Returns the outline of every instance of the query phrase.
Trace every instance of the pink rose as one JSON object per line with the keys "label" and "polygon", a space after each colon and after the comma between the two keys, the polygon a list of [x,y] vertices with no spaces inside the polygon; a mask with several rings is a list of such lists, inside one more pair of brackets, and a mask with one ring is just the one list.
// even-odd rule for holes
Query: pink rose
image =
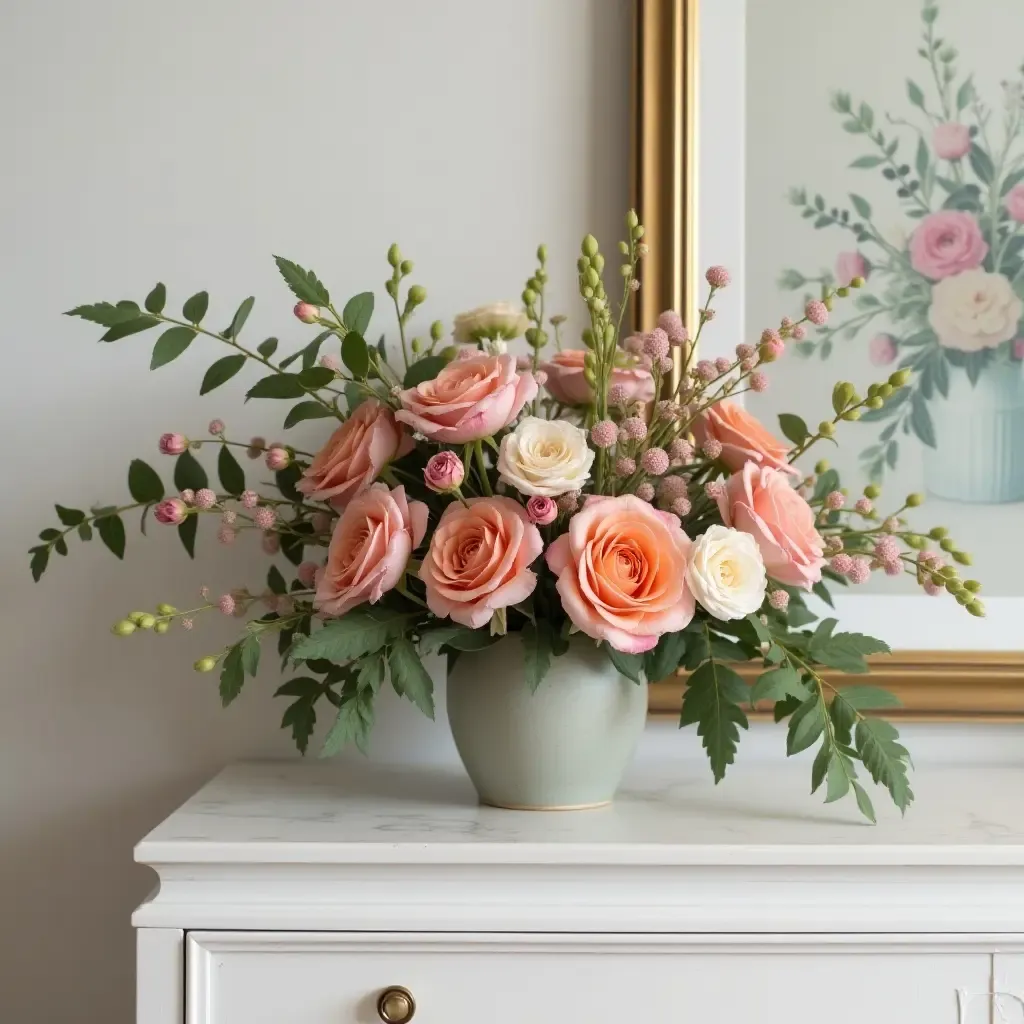
{"label": "pink rose", "polygon": [[858,251],[846,251],[838,255],[835,268],[837,284],[842,287],[849,286],[851,281],[858,277],[867,279],[868,269],[864,258]]}
{"label": "pink rose", "polygon": [[1024,222],[1024,183],[1020,183],[1011,188],[1005,198],[1005,206],[1011,218],[1018,222]]}
{"label": "pink rose", "polygon": [[531,373],[517,373],[515,357],[507,354],[483,355],[478,353],[471,358],[457,360],[449,364],[433,379],[401,392],[399,398],[402,407],[395,418],[435,442],[454,444],[466,443],[491,436],[511,423],[537,392],[537,385]]}
{"label": "pink rose", "polygon": [[933,149],[939,158],[949,160],[958,160],[968,153],[971,143],[969,129],[966,125],[955,122],[947,122],[936,126],[933,133]]}
{"label": "pink rose", "polygon": [[728,400],[719,402],[705,410],[694,424],[693,429],[699,446],[703,447],[708,440],[720,442],[722,449],[720,459],[733,472],[739,471],[749,461],[799,476],[800,472],[788,464],[789,446],[775,438],[758,420],[734,401]]}
{"label": "pink rose", "polygon": [[[567,405],[586,405],[593,401],[594,394],[584,375],[585,349],[568,349],[557,353],[540,367],[547,375],[544,387],[557,401]],[[626,393],[625,402],[639,401],[645,403],[653,401],[655,394],[653,377],[647,369],[639,366],[627,367],[614,367],[609,386],[622,385]]]}
{"label": "pink rose", "polygon": [[458,489],[464,480],[465,468],[462,461],[456,453],[448,450],[444,450],[433,455],[428,461],[424,469],[424,482],[429,489],[437,493],[445,493]]}
{"label": "pink rose", "polygon": [[471,629],[487,625],[494,612],[525,600],[536,588],[537,576],[529,567],[542,551],[543,544],[538,528],[529,521],[524,508],[513,499],[502,497],[469,498],[466,504],[452,503],[443,512],[418,575],[425,585],[428,608],[438,617],[447,617]]}
{"label": "pink rose", "polygon": [[526,502],[526,510],[529,520],[538,526],[547,525],[554,521],[558,513],[557,504],[552,498],[540,495],[534,495]]}
{"label": "pink rose", "polygon": [[873,338],[869,344],[869,358],[873,365],[884,366],[892,363],[897,357],[898,353],[894,340],[888,334],[879,334]]}
{"label": "pink rose", "polygon": [[158,523],[168,525],[180,525],[186,518],[188,513],[186,503],[179,498],[171,498],[160,501],[154,508],[154,517]]}
{"label": "pink rose", "polygon": [[988,251],[988,246],[983,237],[976,218],[971,214],[963,211],[945,210],[924,216],[912,234],[909,247],[911,263],[914,269],[926,277],[937,280],[980,266]]}
{"label": "pink rose", "polygon": [[427,527],[428,507],[422,502],[408,500],[403,486],[390,489],[384,483],[375,483],[348,503],[333,532],[324,569],[317,580],[314,607],[325,616],[340,616],[363,602],[375,603],[402,579],[412,552],[422,540]]}
{"label": "pink rose", "polygon": [[568,531],[547,548],[546,559],[550,570],[558,577],[556,586],[564,609],[575,626],[592,638],[605,641],[618,651],[640,653],[655,647],[661,634],[682,630],[694,617],[696,603],[686,583],[687,561],[692,544],[675,515],[657,510],[633,494],[616,497],[590,496],[583,509],[571,518]]}
{"label": "pink rose", "polygon": [[821,570],[825,563],[823,541],[816,529],[814,512],[803,497],[794,490],[789,480],[778,471],[749,462],[739,472],[728,478],[722,494],[717,499],[723,522],[754,537],[758,545],[768,574],[782,583],[810,590],[813,584],[821,580]]}
{"label": "pink rose", "polygon": [[315,501],[329,501],[339,508],[369,486],[388,463],[412,450],[412,440],[396,423],[392,410],[375,399],[367,399],[360,404],[346,421],[335,431],[296,484],[296,489]]}
{"label": "pink rose", "polygon": [[189,443],[186,437],[179,433],[165,433],[160,436],[158,444],[159,451],[163,454],[172,455],[179,455],[183,453],[188,449]]}

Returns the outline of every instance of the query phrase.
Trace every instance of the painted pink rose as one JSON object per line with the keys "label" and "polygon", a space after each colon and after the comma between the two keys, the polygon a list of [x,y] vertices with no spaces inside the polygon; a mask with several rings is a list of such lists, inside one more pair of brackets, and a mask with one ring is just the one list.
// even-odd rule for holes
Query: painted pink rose
{"label": "painted pink rose", "polygon": [[947,160],[957,160],[969,153],[971,142],[968,126],[955,122],[946,122],[936,126],[933,133],[932,141],[934,151],[939,158]]}
{"label": "painted pink rose", "polygon": [[398,398],[402,406],[395,418],[433,441],[449,444],[462,444],[491,436],[511,423],[537,392],[538,388],[531,372],[517,373],[515,356],[478,354],[470,358],[457,360],[449,364],[433,379],[401,392]]}
{"label": "painted pink rose", "polygon": [[896,345],[892,337],[886,334],[879,334],[873,338],[869,344],[869,358],[874,366],[885,366],[890,364],[896,359],[898,354]]}
{"label": "painted pink rose", "polygon": [[332,435],[325,446],[317,454],[296,485],[297,490],[316,501],[327,501],[339,508],[368,487],[389,462],[409,452],[413,446],[411,437],[398,425],[390,408],[374,399],[367,399],[360,404],[351,415]]}
{"label": "painted pink rose", "polygon": [[846,251],[838,255],[835,268],[837,285],[844,287],[848,286],[855,277],[867,278],[868,274],[867,264],[863,256],[858,251]]}
{"label": "painted pink rose", "polygon": [[333,532],[324,569],[318,576],[314,605],[324,616],[338,617],[362,603],[375,603],[401,580],[412,552],[422,540],[427,529],[428,507],[422,502],[408,500],[403,486],[390,489],[384,483],[375,483],[348,503]]}
{"label": "painted pink rose", "polygon": [[1013,220],[1019,222],[1024,222],[1024,183],[1020,183],[1011,188],[1005,198],[1005,205],[1008,213]]}
{"label": "painted pink rose", "polygon": [[913,268],[924,276],[934,280],[939,280],[980,266],[988,252],[988,248],[976,219],[972,214],[962,211],[947,210],[929,214],[922,219],[910,238],[910,260]]}
{"label": "painted pink rose", "polygon": [[768,575],[782,583],[810,590],[813,584],[819,581],[825,561],[823,541],[815,526],[814,512],[803,497],[794,490],[789,479],[778,471],[748,462],[741,471],[728,478],[718,503],[724,524],[754,536],[760,550]]}
{"label": "painted pink rose", "polygon": [[757,419],[736,402],[727,399],[707,408],[693,425],[694,434],[699,446],[703,446],[708,440],[716,440],[722,444],[721,461],[731,470],[736,473],[749,461],[798,476],[800,472],[788,464],[790,447],[770,433]]}
{"label": "painted pink rose", "polygon": [[494,612],[525,600],[536,588],[537,576],[529,567],[541,553],[543,544],[539,530],[529,519],[525,509],[513,499],[497,496],[468,499],[466,503],[454,502],[445,509],[431,539],[429,549],[418,574],[425,585],[428,608],[438,617],[450,619],[471,628],[478,628],[488,624]]}
{"label": "painted pink rose", "polygon": [[[557,401],[567,405],[587,405],[593,400],[593,391],[584,376],[585,349],[568,349],[557,353],[548,361],[538,367],[547,374],[544,387]],[[615,367],[612,372],[610,386],[622,385],[625,390],[625,402],[639,401],[645,403],[653,401],[655,394],[654,381],[650,371],[638,365],[631,367]]]}
{"label": "painted pink rose", "polygon": [[633,494],[616,497],[591,496],[570,521],[568,531],[549,546],[545,555],[548,566],[557,577],[557,589],[567,615],[579,630],[625,653],[641,653],[655,647],[661,634],[682,630],[695,616],[695,600],[686,583],[686,569],[692,543],[674,514],[657,510]]}

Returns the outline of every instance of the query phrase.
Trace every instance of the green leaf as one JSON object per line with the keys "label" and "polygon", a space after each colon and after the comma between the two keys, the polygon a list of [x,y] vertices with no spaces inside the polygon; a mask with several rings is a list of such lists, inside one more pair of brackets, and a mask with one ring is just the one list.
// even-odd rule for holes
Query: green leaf
{"label": "green leaf", "polygon": [[229,327],[224,333],[225,337],[236,339],[242,330],[254,305],[255,298],[251,296],[244,300],[236,311]]}
{"label": "green leaf", "polygon": [[356,295],[347,302],[342,312],[342,320],[349,331],[365,337],[374,309],[374,296],[372,292],[364,292]]}
{"label": "green leaf", "polygon": [[151,370],[156,369],[174,360],[186,350],[196,335],[195,331],[188,327],[175,326],[164,332],[158,339],[154,347],[150,365]]}
{"label": "green leaf", "polygon": [[932,448],[936,448],[937,444],[933,422],[925,399],[921,392],[917,391],[912,395],[911,404],[910,425],[916,435],[923,443]]}
{"label": "green leaf", "polygon": [[817,692],[803,702],[790,717],[787,738],[787,755],[791,756],[804,750],[814,744],[824,731],[826,709]]}
{"label": "green leaf", "polygon": [[196,324],[200,324],[208,309],[209,301],[209,297],[207,291],[201,291],[190,297],[185,303],[182,310],[182,315],[189,323]]}
{"label": "green leaf", "polygon": [[407,389],[415,387],[419,384],[435,378],[444,369],[448,362],[443,356],[435,355],[423,357],[411,364],[407,369],[402,385]]}
{"label": "green leaf", "polygon": [[325,367],[311,367],[302,370],[298,375],[299,381],[304,388],[310,391],[315,391],[325,387],[337,378],[334,371]]}
{"label": "green leaf", "polygon": [[434,718],[433,683],[411,641],[403,636],[393,641],[388,653],[388,662],[393,686],[399,694],[408,698],[429,718]]}
{"label": "green leaf", "polygon": [[970,104],[974,91],[972,79],[968,78],[961,85],[957,91],[955,100],[957,113],[963,110]]}
{"label": "green leaf", "polygon": [[382,651],[373,655],[365,657],[358,662],[358,669],[356,677],[357,691],[369,690],[376,695],[383,683],[385,675],[385,662]]}
{"label": "green leaf", "polygon": [[275,256],[275,262],[281,274],[292,293],[301,301],[318,306],[325,306],[329,304],[330,298],[328,291],[318,279],[313,271],[307,270],[296,264],[283,258]]}
{"label": "green leaf", "polygon": [[166,300],[166,289],[163,283],[157,283],[150,293],[146,297],[144,304],[147,311],[153,314],[160,314],[165,306]]}
{"label": "green leaf", "polygon": [[491,636],[487,629],[472,629],[465,627],[458,627],[456,632],[444,641],[443,645],[453,650],[464,652],[482,650],[494,644],[500,637]]}
{"label": "green leaf", "polygon": [[267,579],[268,589],[274,594],[281,595],[287,593],[287,583],[280,571],[276,566],[272,565],[268,570]]}
{"label": "green leaf", "polygon": [[297,677],[279,686],[273,696],[286,696],[315,698],[319,696],[323,688],[320,681],[312,677]]}
{"label": "green leaf", "polygon": [[645,682],[643,671],[644,660],[642,655],[625,653],[617,650],[610,643],[605,642],[602,646],[611,661],[618,672],[635,683],[641,685]]}
{"label": "green leaf", "polygon": [[436,653],[452,639],[458,636],[466,628],[455,624],[448,624],[424,631],[421,635],[420,642],[420,650],[426,654]]}
{"label": "green leaf", "polygon": [[336,662],[353,660],[378,650],[391,640],[401,636],[407,628],[411,615],[378,611],[372,615],[364,611],[354,610],[343,617],[329,622],[316,632],[308,636],[298,636],[288,655],[293,662],[320,658]]}
{"label": "green leaf", "polygon": [[779,417],[780,428],[787,439],[798,445],[802,443],[811,433],[805,421],[800,416],[789,413],[781,413]]}
{"label": "green leaf", "polygon": [[366,378],[370,367],[369,349],[362,335],[354,331],[350,331],[341,341],[341,355],[342,361],[355,378],[362,380]]}
{"label": "green leaf", "polygon": [[305,754],[308,748],[309,739],[313,732],[316,724],[315,698],[302,697],[291,704],[286,710],[282,719],[282,728],[291,728],[293,741],[300,753]]}
{"label": "green leaf", "polygon": [[308,345],[287,357],[279,363],[282,370],[301,357],[303,368],[309,368],[315,363],[323,342],[335,332],[331,330],[326,330],[317,335]]}
{"label": "green leaf", "polygon": [[224,660],[220,677],[219,691],[223,706],[226,707],[236,699],[242,690],[245,678],[242,655],[242,644],[233,645]]}
{"label": "green leaf", "polygon": [[846,702],[852,709],[860,710],[890,708],[902,706],[900,700],[895,695],[884,689],[872,686],[857,685],[845,687],[841,690],[834,700]]}
{"label": "green leaf", "polygon": [[668,678],[677,671],[684,657],[691,634],[682,631],[674,633],[666,633],[661,636],[656,647],[644,655],[644,674],[648,680],[655,682]]}
{"label": "green leaf", "polygon": [[66,526],[77,526],[85,521],[86,517],[85,513],[80,510],[66,508],[58,504],[59,505],[55,505],[56,512],[61,523]]}
{"label": "green leaf", "polygon": [[292,399],[304,396],[305,392],[297,374],[283,373],[270,375],[259,380],[246,394],[246,399],[259,398]]}
{"label": "green leaf", "polygon": [[923,136],[919,137],[915,157],[915,168],[919,179],[923,182],[927,181],[930,164],[930,152]]}
{"label": "green leaf", "polygon": [[321,757],[334,756],[351,743],[355,744],[362,753],[367,753],[369,737],[374,721],[372,693],[365,691],[345,699],[338,710],[337,716],[326,737],[320,753]]}
{"label": "green leaf", "polygon": [[78,317],[105,327],[112,327],[118,324],[137,318],[140,313],[139,307],[134,302],[124,301],[115,305],[107,302],[88,305],[82,305],[66,311],[64,315]]}
{"label": "green leaf", "polygon": [[119,515],[111,515],[95,520],[95,526],[101,539],[110,551],[119,559],[123,559],[125,550],[126,541],[124,525]]}
{"label": "green leaf", "polygon": [[912,104],[923,110],[925,105],[925,99],[923,91],[916,83],[908,79],[906,85],[908,98]]}
{"label": "green leaf", "polygon": [[716,784],[724,777],[728,765],[733,763],[739,738],[739,728],[748,728],[748,721],[740,706],[749,694],[748,687],[735,671],[713,660],[709,660],[696,669],[689,677],[683,699],[680,727],[695,723],[709,757]]}
{"label": "green leaf", "polygon": [[245,489],[246,484],[244,471],[232,453],[227,445],[222,445],[218,457],[218,475],[224,491],[235,496],[240,495]]}
{"label": "green leaf", "polygon": [[224,356],[211,365],[207,370],[200,388],[200,394],[204,395],[220,386],[237,374],[244,364],[247,357],[242,354]]}
{"label": "green leaf", "polygon": [[49,547],[43,545],[32,549],[32,557],[30,563],[30,570],[34,581],[38,582],[45,570],[47,566],[49,558]]}
{"label": "green leaf", "polygon": [[128,485],[131,496],[137,502],[157,502],[163,499],[165,492],[162,482],[158,474],[144,460],[136,459],[130,463],[128,474]]}
{"label": "green leaf", "polygon": [[995,175],[995,169],[991,158],[987,152],[974,143],[971,147],[969,153],[969,160],[971,167],[978,178],[985,185],[990,185]]}
{"label": "green leaf", "polygon": [[815,793],[824,781],[826,776],[832,753],[830,739],[826,736],[813,762],[811,776],[811,794]]}
{"label": "green leaf", "polygon": [[837,470],[830,469],[819,475],[814,491],[813,496],[813,500],[820,500],[839,487],[840,483],[840,479]]}
{"label": "green leaf", "polygon": [[537,690],[550,667],[552,656],[552,627],[546,619],[540,619],[537,623],[527,622],[520,635],[524,656],[525,679],[532,693]]}
{"label": "green leaf", "polygon": [[851,168],[866,169],[874,168],[886,162],[882,156],[868,155],[856,159],[849,165]]}
{"label": "green leaf", "polygon": [[128,320],[122,321],[109,328],[109,330],[99,339],[104,342],[111,342],[149,329],[161,322],[155,317],[145,314]]}
{"label": "green leaf", "polygon": [[834,602],[831,594],[822,580],[813,585],[812,592],[820,599],[834,609]]}
{"label": "green leaf", "polygon": [[849,758],[833,749],[828,764],[825,803],[830,803],[842,798],[848,793],[854,776],[854,771],[852,763]]}
{"label": "green leaf", "polygon": [[260,659],[260,641],[258,636],[250,633],[240,645],[242,665],[245,673],[252,677],[257,676]]}
{"label": "green leaf", "polygon": [[857,805],[861,812],[872,824],[876,823],[876,815],[871,801],[865,790],[858,783],[854,782],[852,783],[855,794]]}
{"label": "green leaf", "polygon": [[318,401],[310,400],[298,403],[290,409],[284,421],[284,428],[289,428],[302,421],[311,419],[332,417],[331,411]]}
{"label": "green leaf", "polygon": [[775,703],[790,696],[806,700],[808,692],[799,675],[793,667],[787,664],[762,673],[749,692],[749,702],[752,706],[761,701],[768,701]]}
{"label": "green leaf", "polygon": [[850,193],[849,196],[852,204],[858,215],[864,219],[868,219],[872,216],[872,211],[869,203],[863,198],[856,194]]}
{"label": "green leaf", "polygon": [[189,515],[177,527],[179,538],[190,558],[195,558],[195,543],[198,526],[198,515]]}
{"label": "green leaf", "polygon": [[909,753],[898,741],[898,732],[890,723],[877,718],[858,720],[855,730],[855,738],[857,750],[873,781],[887,788],[896,806],[904,813],[914,799],[907,777]]}
{"label": "green leaf", "polygon": [[257,346],[257,352],[265,358],[269,360],[273,356],[277,349],[279,343],[277,337],[269,337]]}
{"label": "green leaf", "polygon": [[188,489],[195,491],[207,487],[208,483],[208,478],[205,470],[189,450],[185,450],[176,460],[173,478],[176,490],[180,491]]}

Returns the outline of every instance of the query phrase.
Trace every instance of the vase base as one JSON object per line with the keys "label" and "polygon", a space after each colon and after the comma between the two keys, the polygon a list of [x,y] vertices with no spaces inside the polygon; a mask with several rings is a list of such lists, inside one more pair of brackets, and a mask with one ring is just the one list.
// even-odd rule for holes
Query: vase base
{"label": "vase base", "polygon": [[502,803],[481,797],[479,802],[483,805],[501,809],[536,812],[558,812],[592,810],[610,806],[613,801],[609,800],[588,803],[559,805],[541,805]]}

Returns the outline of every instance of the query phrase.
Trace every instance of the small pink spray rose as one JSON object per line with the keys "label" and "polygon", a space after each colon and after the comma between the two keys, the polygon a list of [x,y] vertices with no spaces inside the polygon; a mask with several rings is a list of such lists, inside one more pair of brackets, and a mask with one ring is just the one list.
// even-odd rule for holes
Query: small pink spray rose
{"label": "small pink spray rose", "polygon": [[971,143],[969,129],[966,125],[955,122],[945,122],[936,126],[933,132],[932,141],[934,152],[940,159],[951,160],[958,160],[969,152]]}
{"label": "small pink spray rose", "polygon": [[177,456],[183,454],[187,450],[189,442],[185,436],[179,433],[165,433],[160,436],[158,444],[159,451],[164,454]]}
{"label": "small pink spray rose", "polygon": [[437,493],[446,493],[455,491],[460,487],[464,479],[465,471],[463,462],[454,451],[444,450],[433,455],[428,461],[424,469],[424,482],[429,489]]}
{"label": "small pink spray rose", "polygon": [[187,506],[180,498],[169,498],[158,503],[154,510],[154,517],[158,523],[169,525],[178,525],[185,521],[187,514]]}
{"label": "small pink spray rose", "polygon": [[527,516],[532,523],[539,526],[548,525],[556,519],[558,514],[558,509],[555,501],[549,497],[536,495],[529,498],[526,505]]}

